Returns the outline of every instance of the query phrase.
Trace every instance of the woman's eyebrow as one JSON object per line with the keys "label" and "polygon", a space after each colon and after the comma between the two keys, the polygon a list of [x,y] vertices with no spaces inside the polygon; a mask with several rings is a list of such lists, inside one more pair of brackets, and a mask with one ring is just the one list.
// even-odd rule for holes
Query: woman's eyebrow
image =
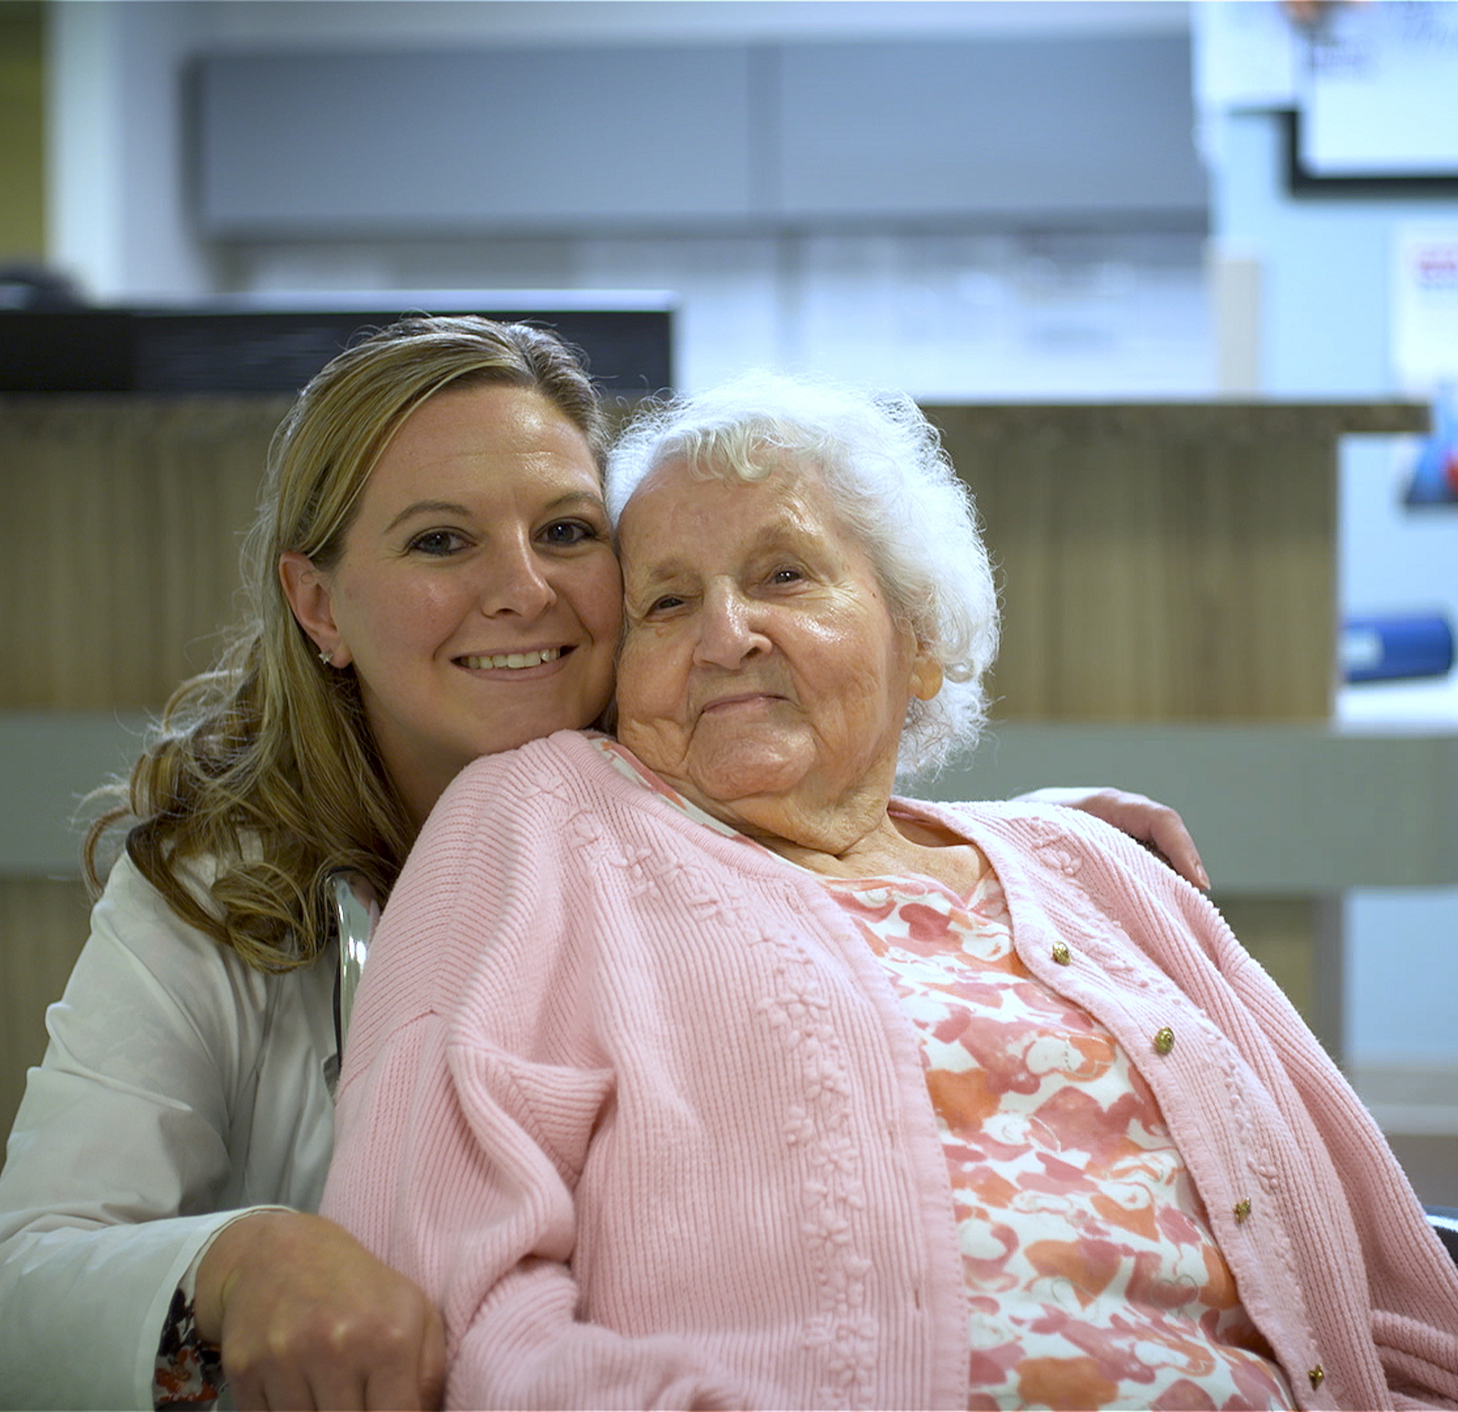
{"label": "woman's eyebrow", "polygon": [[668,581],[682,576],[685,571],[679,559],[662,559],[650,564],[638,566],[634,565],[630,557],[624,560],[624,573],[631,573],[641,581],[639,588],[649,589]]}
{"label": "woman's eyebrow", "polygon": [[409,505],[393,518],[386,527],[385,532],[388,533],[410,518],[422,513],[445,514],[461,517],[469,516],[469,509],[460,503],[434,500],[422,500]]}
{"label": "woman's eyebrow", "polygon": [[566,492],[544,508],[551,511],[571,506],[583,505],[605,513],[605,505],[601,495],[587,490]]}
{"label": "woman's eyebrow", "polygon": [[[393,518],[386,527],[386,534],[418,514],[443,514],[463,518],[470,518],[472,511],[462,503],[439,500],[422,500],[410,504]],[[584,505],[602,511],[603,503],[601,497],[589,491],[570,491],[557,498],[544,507],[546,514],[570,506]]]}

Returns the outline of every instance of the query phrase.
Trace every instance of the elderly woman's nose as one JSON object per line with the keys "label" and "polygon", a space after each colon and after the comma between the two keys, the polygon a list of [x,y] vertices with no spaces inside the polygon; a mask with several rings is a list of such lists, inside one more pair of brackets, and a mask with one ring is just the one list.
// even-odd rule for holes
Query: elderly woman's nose
{"label": "elderly woman's nose", "polygon": [[532,545],[528,543],[507,542],[483,558],[478,593],[480,611],[488,617],[505,612],[530,618],[544,611],[555,601],[556,594]]}
{"label": "elderly woman's nose", "polygon": [[705,593],[699,619],[699,632],[696,648],[696,659],[706,664],[721,667],[736,667],[748,657],[768,648],[768,641],[762,630],[755,604],[731,585],[710,585]]}

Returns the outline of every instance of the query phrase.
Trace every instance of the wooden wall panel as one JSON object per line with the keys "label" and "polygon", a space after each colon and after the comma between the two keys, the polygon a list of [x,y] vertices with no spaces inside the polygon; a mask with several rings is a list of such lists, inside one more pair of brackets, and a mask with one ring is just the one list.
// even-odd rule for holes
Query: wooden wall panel
{"label": "wooden wall panel", "polygon": [[0,397],[0,558],[7,585],[8,611],[0,615],[0,710],[158,708],[182,678],[210,665],[218,631],[234,620],[241,535],[253,515],[270,436],[288,404],[277,399],[50,397]]}
{"label": "wooden wall panel", "polygon": [[24,1087],[26,1068],[40,1062],[46,1046],[44,1008],[61,996],[67,977],[87,935],[89,903],[84,886],[76,880],[0,878],[0,1133],[8,1133]]}
{"label": "wooden wall panel", "polygon": [[955,464],[975,491],[1001,577],[1004,640],[992,682],[995,716],[1010,720],[1145,721],[1326,720],[1330,714],[1336,667],[1336,455],[1340,432],[1421,429],[1421,412],[1408,406],[1152,404],[1136,406],[931,407]]}
{"label": "wooden wall panel", "polygon": [[[253,516],[271,434],[287,406],[287,399],[157,399],[103,396],[0,397],[0,569],[5,581],[5,611],[0,614],[0,710],[156,710],[182,678],[210,665],[219,630],[234,621],[241,536]],[[0,1122],[7,1133],[24,1086],[25,1070],[44,1054],[44,1008],[58,997],[87,933],[88,899],[79,880],[0,877]]]}

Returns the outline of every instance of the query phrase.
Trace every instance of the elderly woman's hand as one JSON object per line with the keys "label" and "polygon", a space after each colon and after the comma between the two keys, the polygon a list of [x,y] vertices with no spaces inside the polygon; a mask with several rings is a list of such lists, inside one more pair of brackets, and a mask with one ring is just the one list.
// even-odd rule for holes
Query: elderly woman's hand
{"label": "elderly woman's hand", "polygon": [[221,1348],[223,1368],[236,1403],[242,1409],[436,1409],[443,1397],[445,1364],[443,1325],[433,1305],[414,1283],[379,1261],[334,1221],[304,1213],[272,1210],[252,1213],[222,1230],[199,1266],[195,1304],[198,1333]]}
{"label": "elderly woman's hand", "polygon": [[1037,790],[1019,797],[1032,802],[1049,803],[1081,809],[1121,830],[1153,851],[1189,882],[1202,889],[1209,889],[1210,883],[1193,840],[1178,812],[1143,795],[1108,787],[1062,787]]}

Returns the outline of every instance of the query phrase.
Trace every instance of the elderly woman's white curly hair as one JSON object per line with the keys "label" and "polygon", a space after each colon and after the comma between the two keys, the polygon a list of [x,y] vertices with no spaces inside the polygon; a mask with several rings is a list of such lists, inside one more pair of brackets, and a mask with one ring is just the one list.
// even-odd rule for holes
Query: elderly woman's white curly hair
{"label": "elderly woman's white curly hair", "polygon": [[693,474],[760,480],[786,463],[820,476],[841,519],[868,552],[894,615],[908,624],[945,673],[942,689],[931,702],[911,702],[897,766],[905,777],[942,765],[955,751],[974,744],[986,715],[984,678],[995,657],[998,633],[997,593],[971,493],[952,466],[935,429],[909,398],[867,393],[829,382],[762,372],[748,373],[711,391],[651,406],[634,419],[609,455],[606,477],[607,508],[615,526],[633,492],[652,471],[670,462],[684,462]]}

